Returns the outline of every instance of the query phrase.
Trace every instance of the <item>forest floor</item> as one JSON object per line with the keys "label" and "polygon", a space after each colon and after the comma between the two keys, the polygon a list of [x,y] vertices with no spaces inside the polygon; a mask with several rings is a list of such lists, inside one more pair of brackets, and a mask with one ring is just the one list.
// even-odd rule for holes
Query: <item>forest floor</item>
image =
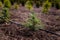
{"label": "forest floor", "polygon": [[[43,13],[41,13],[41,7],[40,8],[34,8],[34,10],[33,11],[35,12],[37,17],[45,24],[45,30],[51,31],[50,32],[54,32],[54,33],[49,33],[49,32],[43,31],[44,30],[32,31],[25,27],[22,26],[19,26],[20,25],[14,24],[14,23],[8,23],[8,24],[3,23],[3,24],[0,24],[0,40],[60,40],[60,10],[58,10],[54,8],[51,8],[51,10],[49,11],[49,14],[43,14]],[[29,15],[31,12],[24,7],[21,7],[18,10],[15,10],[15,9],[10,9],[11,19],[13,22],[15,22],[15,23],[25,23],[27,18],[29,18]],[[56,33],[56,34],[53,34]],[[55,35],[58,34],[58,35]]]}

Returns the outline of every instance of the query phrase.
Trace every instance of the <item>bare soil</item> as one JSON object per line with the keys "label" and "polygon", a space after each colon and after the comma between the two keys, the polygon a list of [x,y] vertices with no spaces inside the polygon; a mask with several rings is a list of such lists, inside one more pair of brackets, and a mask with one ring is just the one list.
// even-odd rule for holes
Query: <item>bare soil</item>
{"label": "bare soil", "polygon": [[[41,19],[41,20],[45,25],[45,30],[48,30],[57,34],[59,34],[57,35],[56,35],[52,33],[52,34],[48,32],[42,30],[34,31],[30,30],[30,29],[23,26],[22,26],[12,23],[4,24],[6,23],[0,24],[0,40],[60,40],[60,36],[57,36],[60,35],[60,10],[54,9],[56,8],[51,8],[51,11],[50,9],[49,14],[45,14],[41,13],[41,7],[39,8],[34,8],[34,10],[33,10],[36,14],[39,19]],[[10,9],[11,19],[13,21],[19,23],[25,23],[27,18],[29,18],[29,14],[32,13],[24,7],[20,7],[18,10],[12,9]]]}

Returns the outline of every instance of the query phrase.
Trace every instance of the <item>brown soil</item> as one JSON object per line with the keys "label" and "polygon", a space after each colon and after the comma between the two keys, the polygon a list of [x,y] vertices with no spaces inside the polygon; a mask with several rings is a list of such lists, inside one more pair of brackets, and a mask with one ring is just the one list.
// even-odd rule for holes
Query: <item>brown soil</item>
{"label": "brown soil", "polygon": [[[58,34],[59,35],[56,35],[52,33],[47,32],[42,30],[34,31],[30,30],[30,29],[23,26],[22,26],[12,23],[4,24],[6,23],[0,24],[0,40],[60,40],[60,36],[57,36],[60,35],[60,10],[54,9],[52,8],[49,12],[49,14],[42,14],[41,12],[41,8],[34,8],[34,10],[38,18],[42,20],[42,21],[45,25],[45,30],[49,30],[50,31]],[[28,16],[30,13],[31,12],[23,7],[21,7],[17,10],[13,9],[10,9],[11,16],[11,20],[18,23],[25,23],[27,18],[30,16]]]}

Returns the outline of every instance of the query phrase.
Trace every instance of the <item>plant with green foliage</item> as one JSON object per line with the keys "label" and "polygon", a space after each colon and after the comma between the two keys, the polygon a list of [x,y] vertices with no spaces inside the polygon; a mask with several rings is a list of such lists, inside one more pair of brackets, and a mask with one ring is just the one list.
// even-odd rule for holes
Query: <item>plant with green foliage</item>
{"label": "plant with green foliage", "polygon": [[2,15],[4,15],[0,17],[1,19],[2,20],[4,21],[2,22],[9,22],[10,14],[9,13],[9,9],[11,5],[9,0],[4,0],[4,6],[2,10]]}
{"label": "plant with green foliage", "polygon": [[51,7],[51,2],[50,2],[47,0],[43,5],[42,13],[43,11],[43,13],[47,13]]}
{"label": "plant with green foliage", "polygon": [[31,1],[27,1],[25,5],[26,8],[30,10],[34,9],[33,8],[32,2]]}
{"label": "plant with green foliage", "polygon": [[2,16],[0,18],[2,21],[3,22],[9,22],[10,14],[9,13],[9,9],[11,5],[9,0],[4,0],[4,6],[2,10]]}
{"label": "plant with green foliage", "polygon": [[30,16],[30,18],[28,18],[27,23],[24,25],[29,28],[31,28],[29,29],[34,31],[37,30],[44,28],[44,26],[42,22],[41,23],[41,19],[40,21],[36,16],[34,12],[32,12]]}
{"label": "plant with green foliage", "polygon": [[9,0],[4,0],[4,7],[10,8],[11,6],[11,4]]}
{"label": "plant with green foliage", "polygon": [[1,1],[0,2],[0,7],[3,7],[3,5]]}
{"label": "plant with green foliage", "polygon": [[17,10],[19,7],[20,6],[16,3],[14,4],[14,8]]}
{"label": "plant with green foliage", "polygon": [[[21,6],[25,6],[25,3],[28,1],[33,1],[33,3],[35,3],[37,7],[42,6],[45,1],[48,1],[46,0],[9,0],[11,3],[12,4],[16,3],[21,4],[23,5]],[[54,7],[58,9],[60,8],[60,0],[55,0],[51,1],[53,0],[47,0],[52,3],[52,7]],[[4,2],[2,1],[6,1],[4,0],[0,0],[0,1]]]}
{"label": "plant with green foliage", "polygon": [[2,20],[5,22],[9,22],[10,17],[9,10],[8,8],[4,7],[2,11],[3,17],[2,15]]}

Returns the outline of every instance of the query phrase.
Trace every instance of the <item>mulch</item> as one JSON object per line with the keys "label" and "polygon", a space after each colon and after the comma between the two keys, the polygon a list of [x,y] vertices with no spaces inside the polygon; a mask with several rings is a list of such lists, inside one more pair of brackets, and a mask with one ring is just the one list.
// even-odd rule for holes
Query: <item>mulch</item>
{"label": "mulch", "polygon": [[[2,23],[4,24],[0,24],[0,39],[3,40],[60,40],[60,36],[58,36],[54,34],[52,34],[48,32],[41,30],[33,31],[28,28],[22,26],[16,25],[18,24],[11,23],[9,22],[8,24]],[[48,13],[50,14],[43,14],[39,11],[41,11],[41,8],[34,8],[34,10],[38,18],[42,20],[42,21],[45,25],[45,30],[48,30],[55,33],[58,32],[57,34],[58,34],[60,30],[59,31],[60,27],[60,15],[58,14],[60,14],[59,10],[55,9],[52,8],[50,12]],[[30,11],[24,8],[25,7],[21,7],[17,10],[13,9],[10,10],[11,16],[11,20],[18,23],[25,23],[27,18],[29,18]],[[53,11],[52,12],[52,10],[53,10]],[[52,13],[53,13],[53,14],[52,15]]]}

